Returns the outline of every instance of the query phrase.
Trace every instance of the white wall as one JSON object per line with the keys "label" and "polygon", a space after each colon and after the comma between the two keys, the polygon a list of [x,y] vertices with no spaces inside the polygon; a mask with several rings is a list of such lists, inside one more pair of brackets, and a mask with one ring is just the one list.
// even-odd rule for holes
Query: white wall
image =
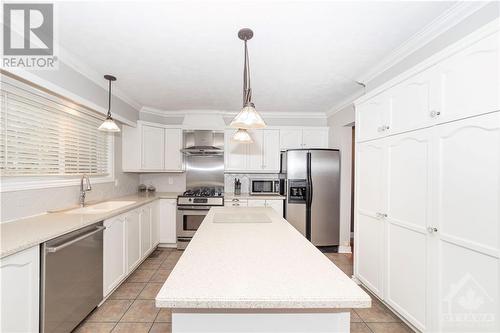
{"label": "white wall", "polygon": [[[3,222],[43,213],[49,210],[60,209],[70,207],[78,204],[79,196],[79,185],[41,189],[6,192],[1,193],[0,204],[1,210],[0,221]],[[121,172],[121,161],[122,149],[121,138],[121,134],[115,134],[115,163],[114,167],[115,171],[116,184],[112,182],[108,183],[92,184],[92,191],[87,192],[87,201],[99,201],[129,194],[136,192],[139,181],[139,175]]]}
{"label": "white wall", "polygon": [[340,196],[340,241],[339,252],[351,252],[350,241],[351,207],[351,175],[352,141],[352,127],[355,119],[354,106],[350,105],[328,118],[329,134],[329,147],[333,149],[339,149],[341,156],[341,173],[340,177],[341,181]]}
{"label": "white wall", "polygon": [[155,186],[157,192],[184,192],[186,188],[186,178],[185,173],[146,173],[140,175],[140,183],[147,186],[151,185]]}

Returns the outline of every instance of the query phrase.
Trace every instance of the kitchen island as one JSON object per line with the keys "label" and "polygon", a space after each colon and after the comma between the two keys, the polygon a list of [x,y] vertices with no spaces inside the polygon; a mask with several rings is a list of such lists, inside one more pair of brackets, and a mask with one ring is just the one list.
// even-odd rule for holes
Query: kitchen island
{"label": "kitchen island", "polygon": [[349,332],[350,313],[348,308],[363,308],[372,306],[370,297],[287,222],[271,208],[248,208],[214,207],[209,212],[187,248],[156,297],[156,307],[172,308],[172,332]]}

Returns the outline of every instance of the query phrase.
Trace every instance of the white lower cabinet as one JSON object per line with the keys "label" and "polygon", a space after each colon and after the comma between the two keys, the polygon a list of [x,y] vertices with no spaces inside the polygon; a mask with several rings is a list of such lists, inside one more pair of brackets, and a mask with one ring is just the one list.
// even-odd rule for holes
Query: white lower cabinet
{"label": "white lower cabinet", "polygon": [[151,232],[152,228],[151,213],[151,205],[145,205],[139,209],[140,219],[140,224],[141,232],[140,230],[141,240],[141,257],[146,256],[148,252],[152,249],[152,241]]}
{"label": "white lower cabinet", "polygon": [[355,276],[368,288],[421,332],[500,332],[499,282],[500,274],[499,258],[500,182],[500,111],[359,144],[357,148],[356,193]]}
{"label": "white lower cabinet", "polygon": [[39,295],[40,273],[40,253],[39,246],[35,246],[18,253],[0,259],[0,285],[1,289],[0,308],[0,332],[9,332],[30,333],[39,332]]}
{"label": "white lower cabinet", "polygon": [[141,233],[140,235],[141,228],[139,212],[138,210],[134,210],[127,214],[125,221],[126,221],[126,225],[127,257],[127,273],[132,272],[139,263],[141,259]]}
{"label": "white lower cabinet", "polygon": [[126,228],[125,215],[121,215],[104,221],[104,226],[107,228],[104,230],[103,247],[103,292],[104,296],[108,295],[112,290],[118,286],[121,281],[125,278],[127,274],[126,251],[126,237],[127,239]]}
{"label": "white lower cabinet", "polygon": [[176,216],[177,212],[176,205],[176,199],[160,199],[159,202],[160,217],[159,224],[159,244],[174,244],[177,242],[176,233]]}
{"label": "white lower cabinet", "polygon": [[157,200],[150,204],[151,208],[151,240],[152,246],[153,248],[157,246],[159,244],[160,240],[160,200]]}

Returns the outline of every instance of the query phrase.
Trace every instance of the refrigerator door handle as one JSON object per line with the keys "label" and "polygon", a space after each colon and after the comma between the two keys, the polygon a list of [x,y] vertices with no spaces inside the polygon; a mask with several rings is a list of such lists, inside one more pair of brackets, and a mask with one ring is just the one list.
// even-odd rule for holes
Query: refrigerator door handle
{"label": "refrigerator door handle", "polygon": [[311,153],[307,152],[306,170],[307,174],[306,185],[306,238],[311,241],[311,217],[312,195],[312,190],[311,167]]}

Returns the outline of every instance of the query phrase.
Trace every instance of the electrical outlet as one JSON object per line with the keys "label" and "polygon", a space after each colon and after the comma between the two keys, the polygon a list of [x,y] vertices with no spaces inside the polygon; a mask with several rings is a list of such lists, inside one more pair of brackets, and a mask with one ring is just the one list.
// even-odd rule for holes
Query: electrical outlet
{"label": "electrical outlet", "polygon": [[173,185],[174,182],[173,177],[168,177],[168,183],[169,185]]}
{"label": "electrical outlet", "polygon": [[117,177],[114,182],[114,186],[117,187],[118,187],[119,183],[119,181]]}

